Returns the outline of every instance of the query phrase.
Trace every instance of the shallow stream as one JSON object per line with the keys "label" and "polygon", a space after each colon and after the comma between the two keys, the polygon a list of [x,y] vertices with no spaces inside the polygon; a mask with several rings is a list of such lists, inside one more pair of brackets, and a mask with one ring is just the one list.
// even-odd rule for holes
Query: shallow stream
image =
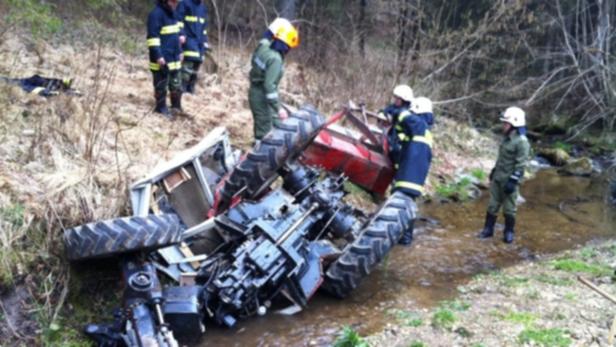
{"label": "shallow stream", "polygon": [[[513,245],[507,245],[502,242],[502,226],[498,225],[496,235],[493,239],[481,241],[475,237],[483,224],[488,194],[475,201],[461,204],[427,204],[420,207],[421,214],[429,220],[417,224],[415,242],[411,248],[395,247],[385,262],[371,274],[349,298],[340,301],[319,293],[310,303],[308,308],[293,316],[284,316],[271,312],[263,317],[256,317],[242,321],[233,330],[210,326],[200,346],[325,346],[331,344],[343,325],[350,325],[364,335],[379,331],[391,317],[386,313],[392,309],[414,310],[434,306],[440,301],[455,298],[458,287],[477,274],[505,267],[582,245],[590,241],[616,237],[616,209],[605,204],[606,180],[601,178],[566,177],[558,175],[554,170],[539,171],[535,178],[523,184],[522,195],[527,201],[519,207],[516,239]],[[502,223],[502,215],[497,222]]]}

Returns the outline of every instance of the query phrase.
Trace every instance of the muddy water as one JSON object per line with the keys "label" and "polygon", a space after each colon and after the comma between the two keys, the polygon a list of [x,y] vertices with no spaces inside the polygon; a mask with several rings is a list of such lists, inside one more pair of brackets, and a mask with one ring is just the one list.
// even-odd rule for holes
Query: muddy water
{"label": "muddy water", "polygon": [[395,247],[387,261],[364,282],[352,296],[345,300],[337,300],[321,295],[314,297],[307,309],[291,317],[270,313],[264,317],[257,317],[240,322],[235,329],[210,328],[200,346],[321,346],[331,344],[342,325],[350,325],[364,334],[378,331],[390,319],[386,312],[392,309],[410,310],[432,306],[442,300],[453,298],[456,294],[456,288],[476,274],[500,268],[577,246],[592,240],[616,236],[616,215],[603,201],[606,187],[605,180],[560,176],[553,171],[541,171],[536,178],[525,183],[521,191],[527,202],[520,207],[515,244],[511,245],[502,244],[502,226],[498,227],[496,237],[490,240],[480,241],[475,237],[483,222],[487,200],[487,193],[479,200],[463,204],[429,204],[421,207],[422,215],[438,222],[419,222],[415,244],[410,248]]}

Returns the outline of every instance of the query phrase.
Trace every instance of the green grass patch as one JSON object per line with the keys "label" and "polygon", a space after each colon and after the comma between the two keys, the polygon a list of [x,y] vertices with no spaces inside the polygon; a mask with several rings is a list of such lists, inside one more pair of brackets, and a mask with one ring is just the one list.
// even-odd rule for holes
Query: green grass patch
{"label": "green grass patch", "polygon": [[411,347],[426,347],[426,345],[421,341],[414,341],[408,346]]}
{"label": "green grass patch", "polygon": [[451,330],[457,319],[453,311],[446,308],[441,307],[433,315],[431,323],[433,327],[443,329]]}
{"label": "green grass patch", "polygon": [[45,2],[40,0],[7,0],[9,11],[4,17],[4,22],[10,26],[16,26],[29,29],[33,37],[37,38],[46,37],[59,32],[63,26],[62,20],[54,14],[54,5]]}
{"label": "green grass patch", "polygon": [[517,312],[511,311],[507,313],[502,315],[501,318],[502,320],[514,323],[521,324],[527,327],[531,327],[537,319],[537,316],[529,312]]}
{"label": "green grass patch", "polygon": [[559,259],[561,260],[556,260],[551,263],[554,269],[567,272],[576,273],[587,273],[597,277],[604,276],[608,276],[612,274],[613,270],[609,267],[604,265],[590,264],[582,261],[571,259]]}
{"label": "green grass patch", "polygon": [[587,260],[597,257],[598,253],[596,249],[592,247],[584,247],[580,252],[582,259]]}
{"label": "green grass patch", "polygon": [[557,141],[551,146],[556,149],[560,149],[568,153],[570,153],[572,149],[572,145],[571,144],[560,141]]}
{"label": "green grass patch", "polygon": [[397,321],[401,324],[405,326],[414,327],[418,327],[422,325],[423,321],[421,317],[418,313],[396,309],[386,312],[391,316],[395,317]]}
{"label": "green grass patch", "polygon": [[472,169],[470,173],[473,177],[480,181],[484,181],[488,176],[488,174],[480,168],[475,168],[477,169]]}
{"label": "green grass patch", "polygon": [[571,302],[573,302],[577,300],[577,298],[576,294],[572,293],[566,293],[564,296],[565,299]]}
{"label": "green grass patch", "polygon": [[467,311],[471,306],[471,304],[467,302],[458,300],[454,300],[452,301],[445,301],[440,304],[441,307],[455,311],[462,312]]}
{"label": "green grass patch", "polygon": [[438,185],[435,190],[438,195],[444,198],[451,199],[457,201],[465,201],[469,200],[471,196],[469,190],[472,185],[471,179],[467,177],[463,177],[460,181],[446,184]]}
{"label": "green grass patch", "polygon": [[570,286],[574,284],[574,281],[568,278],[562,278],[545,274],[542,274],[535,276],[534,279],[542,283],[549,284],[557,286]]}
{"label": "green grass patch", "polygon": [[566,332],[561,329],[524,329],[518,336],[518,341],[522,344],[528,344],[532,343],[536,345],[547,347],[567,347],[572,344],[572,340],[566,336]]}
{"label": "green grass patch", "polygon": [[333,347],[368,347],[368,343],[354,329],[349,326],[345,326],[342,330],[337,339],[333,342]]}
{"label": "green grass patch", "polygon": [[17,228],[24,226],[24,219],[25,209],[24,205],[20,204],[14,204],[4,207],[0,207],[0,219],[9,224]]}

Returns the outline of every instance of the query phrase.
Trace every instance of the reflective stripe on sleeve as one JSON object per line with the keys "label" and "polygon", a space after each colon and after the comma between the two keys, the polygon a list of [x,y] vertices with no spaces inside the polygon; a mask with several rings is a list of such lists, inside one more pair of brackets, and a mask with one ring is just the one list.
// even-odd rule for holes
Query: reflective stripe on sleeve
{"label": "reflective stripe on sleeve", "polygon": [[185,18],[184,18],[186,22],[196,22],[200,19],[196,16],[185,16]]}
{"label": "reflective stripe on sleeve", "polygon": [[181,27],[181,23],[179,22],[173,25],[163,26],[161,29],[160,34],[162,35],[175,34],[180,32]]}
{"label": "reflective stripe on sleeve", "polygon": [[178,22],[178,24],[180,28],[184,28],[184,22]]}
{"label": "reflective stripe on sleeve", "polygon": [[191,57],[200,58],[200,52],[194,51],[184,51],[184,56],[187,57]]}
{"label": "reflective stripe on sleeve", "polygon": [[277,100],[279,96],[277,92],[273,92],[273,93],[266,94],[266,98],[270,100]]}
{"label": "reflective stripe on sleeve", "polygon": [[259,57],[255,57],[253,61],[260,69],[265,70],[266,70],[266,65]]}
{"label": "reflective stripe on sleeve", "polygon": [[149,38],[151,39],[147,39],[147,43],[148,47],[152,47],[159,46],[161,45],[161,41],[160,38]]}
{"label": "reflective stripe on sleeve", "polygon": [[398,181],[395,183],[395,187],[400,188],[404,188],[411,189],[423,194],[424,190],[423,186],[422,186],[418,184],[406,181]]}
{"label": "reflective stripe on sleeve", "polygon": [[181,62],[168,62],[167,65],[169,70],[177,70],[181,69]]}
{"label": "reflective stripe on sleeve", "polygon": [[154,63],[150,62],[149,67],[151,71],[159,71],[160,69],[160,65],[158,63]]}

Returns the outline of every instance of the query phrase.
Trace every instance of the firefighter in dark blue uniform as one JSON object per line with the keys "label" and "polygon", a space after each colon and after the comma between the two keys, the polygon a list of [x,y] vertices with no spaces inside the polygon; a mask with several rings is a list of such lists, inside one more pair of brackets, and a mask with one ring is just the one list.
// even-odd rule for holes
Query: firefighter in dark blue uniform
{"label": "firefighter in dark blue uniform", "polygon": [[178,0],[158,0],[156,6],[149,14],[147,24],[147,43],[149,50],[150,69],[153,73],[153,77],[156,105],[155,111],[162,114],[167,117],[171,115],[166,105],[167,88],[169,90],[171,98],[171,105],[173,109],[181,110],[181,88],[180,73],[182,56],[181,45],[182,38],[181,37],[181,25],[176,18],[175,11],[178,4]]}
{"label": "firefighter in dark blue uniform", "polygon": [[398,118],[399,114],[410,109],[411,103],[414,97],[412,89],[407,85],[397,85],[394,89],[393,93],[394,99],[393,103],[388,106],[383,110],[378,113],[391,121],[392,126],[389,130],[387,137],[389,149],[388,155],[394,166],[398,169],[399,163],[399,158],[401,146],[397,133],[402,130],[398,124]]}
{"label": "firefighter in dark blue uniform", "polygon": [[179,3],[176,13],[183,26],[183,32],[186,36],[186,40],[183,46],[184,61],[182,67],[182,78],[183,90],[188,93],[194,93],[195,86],[198,76],[199,67],[204,61],[205,54],[209,47],[207,32],[208,16],[207,8],[203,0],[184,0]]}
{"label": "firefighter in dark blue uniform", "polygon": [[[394,191],[400,191],[415,199],[423,194],[424,190],[424,185],[431,165],[433,140],[431,130],[434,122],[432,101],[424,97],[419,97],[412,101],[411,111],[404,111],[398,117],[398,121],[396,125],[399,130],[398,135],[401,145],[400,159],[399,166],[394,179]],[[414,224],[412,220],[409,227],[403,234],[398,244],[409,245],[413,242],[413,232]]]}
{"label": "firefighter in dark blue uniform", "polygon": [[65,93],[71,95],[80,95],[79,92],[71,88],[72,83],[72,79],[60,79],[43,77],[39,75],[34,75],[27,78],[14,78],[0,77],[0,80],[10,84],[16,85],[22,88],[26,92],[30,94],[36,94],[45,97],[49,97],[58,95],[61,93]]}

